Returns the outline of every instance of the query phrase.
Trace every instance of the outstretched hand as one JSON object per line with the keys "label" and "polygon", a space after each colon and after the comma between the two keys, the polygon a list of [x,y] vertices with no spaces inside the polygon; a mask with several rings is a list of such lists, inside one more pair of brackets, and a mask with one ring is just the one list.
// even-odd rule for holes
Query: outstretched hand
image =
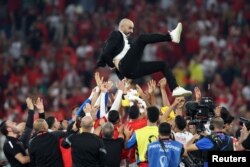
{"label": "outstretched hand", "polygon": [[148,83],[148,92],[149,94],[153,94],[155,90],[156,86],[156,81],[154,80],[150,80]]}
{"label": "outstretched hand", "polygon": [[44,112],[44,108],[43,99],[39,97],[38,97],[35,102],[34,104],[37,109],[38,109],[39,113],[43,113]]}
{"label": "outstretched hand", "polygon": [[165,77],[163,78],[160,80],[159,79],[158,85],[161,89],[165,89],[166,87],[167,81]]}
{"label": "outstretched hand", "polygon": [[103,77],[100,77],[100,76],[99,72],[96,72],[95,75],[95,80],[98,87],[100,88],[103,82]]}
{"label": "outstretched hand", "polygon": [[34,106],[31,98],[29,97],[27,98],[26,99],[27,108],[30,110],[34,110]]}

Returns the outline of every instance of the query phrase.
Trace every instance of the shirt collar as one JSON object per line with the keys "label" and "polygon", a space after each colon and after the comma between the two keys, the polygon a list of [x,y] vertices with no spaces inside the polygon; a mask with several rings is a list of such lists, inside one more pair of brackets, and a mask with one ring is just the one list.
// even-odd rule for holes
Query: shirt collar
{"label": "shirt collar", "polygon": [[127,37],[124,33],[120,31],[123,37],[123,38],[127,39]]}

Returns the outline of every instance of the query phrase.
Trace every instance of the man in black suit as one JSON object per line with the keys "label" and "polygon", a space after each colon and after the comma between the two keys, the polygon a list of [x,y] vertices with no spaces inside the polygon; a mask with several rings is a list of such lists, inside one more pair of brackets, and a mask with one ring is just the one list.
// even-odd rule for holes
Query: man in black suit
{"label": "man in black suit", "polygon": [[173,74],[167,63],[161,61],[147,62],[141,62],[141,60],[145,46],[149,44],[168,41],[172,42],[179,43],[182,29],[182,24],[178,23],[177,27],[172,31],[164,35],[160,34],[143,34],[138,37],[133,43],[130,43],[127,38],[132,32],[133,34],[134,25],[132,21],[126,18],[125,18],[120,21],[118,31],[113,31],[106,42],[101,55],[97,63],[97,67],[104,67],[107,65],[111,68],[115,70],[119,78],[122,79],[125,77],[129,79],[134,79],[157,72],[162,72],[167,80],[173,96],[191,95],[192,92],[179,87]]}

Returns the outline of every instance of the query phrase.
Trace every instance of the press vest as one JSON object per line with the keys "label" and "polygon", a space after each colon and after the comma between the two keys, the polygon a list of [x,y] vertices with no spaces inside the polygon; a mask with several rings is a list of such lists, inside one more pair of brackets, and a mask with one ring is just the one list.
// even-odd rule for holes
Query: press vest
{"label": "press vest", "polygon": [[[164,141],[165,140],[161,141],[164,144],[165,148],[162,146],[160,142],[160,141],[153,142],[154,143],[149,144],[148,149],[148,159],[149,167],[178,167],[181,160],[181,155],[183,146],[180,142],[168,140]],[[164,150],[164,149],[165,149],[165,153]]]}

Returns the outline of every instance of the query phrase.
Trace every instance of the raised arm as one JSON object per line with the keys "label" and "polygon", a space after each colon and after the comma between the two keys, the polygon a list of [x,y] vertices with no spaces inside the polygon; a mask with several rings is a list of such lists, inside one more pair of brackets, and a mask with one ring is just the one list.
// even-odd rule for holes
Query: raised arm
{"label": "raised arm", "polygon": [[114,110],[119,111],[121,104],[122,97],[124,88],[125,88],[125,81],[120,81],[116,84],[118,91],[117,89],[117,93],[114,101],[112,105],[110,110]]}
{"label": "raised arm", "polygon": [[34,106],[32,102],[32,99],[28,97],[26,100],[27,107],[29,111],[28,112],[28,116],[26,121],[26,125],[24,131],[21,135],[19,139],[21,140],[24,145],[25,149],[28,148],[28,144],[30,139],[33,128],[34,116]]}
{"label": "raised arm", "polygon": [[166,91],[166,86],[167,82],[165,78],[162,78],[158,83],[158,85],[160,88],[161,93],[162,97],[162,102],[163,106],[170,106],[170,104]]}
{"label": "raised arm", "polygon": [[103,83],[103,77],[100,77],[100,76],[99,72],[96,72],[95,75],[96,86],[97,85],[92,91],[94,91],[94,93],[93,97],[91,101],[91,106],[94,106],[99,96],[101,84]]}
{"label": "raised arm", "polygon": [[171,111],[181,102],[181,98],[179,98],[177,97],[173,103],[174,104],[170,105],[166,112],[164,113],[162,119],[164,119],[160,121],[165,122],[168,118],[170,114]]}
{"label": "raised arm", "polygon": [[201,99],[201,92],[199,88],[200,87],[195,87],[194,91],[195,93],[195,101],[199,103],[200,103]]}

